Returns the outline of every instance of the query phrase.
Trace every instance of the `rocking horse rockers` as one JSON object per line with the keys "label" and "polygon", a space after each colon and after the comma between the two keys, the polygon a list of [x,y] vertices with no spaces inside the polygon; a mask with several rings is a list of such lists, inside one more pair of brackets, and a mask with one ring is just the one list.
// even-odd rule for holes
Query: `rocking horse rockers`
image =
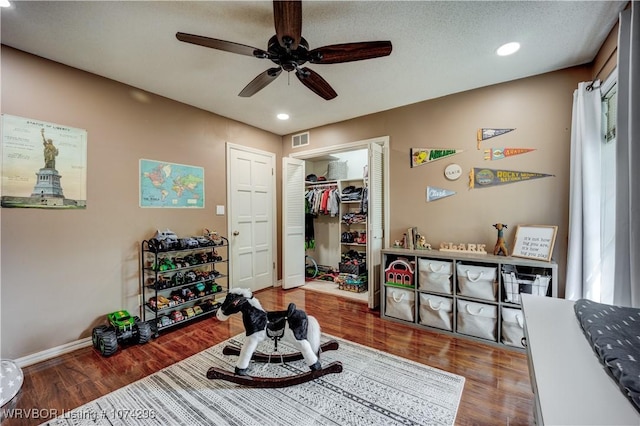
{"label": "rocking horse rockers", "polygon": [[[340,373],[343,365],[339,362],[332,362],[323,368],[318,358],[321,351],[334,350],[338,349],[338,343],[333,340],[320,345],[320,326],[315,318],[296,308],[295,304],[290,303],[286,311],[266,312],[249,289],[231,289],[216,314],[218,320],[225,321],[233,314],[241,312],[246,334],[246,338],[242,348],[227,344],[222,354],[239,356],[234,373],[212,366],[207,373],[208,379],[221,379],[247,386],[268,388],[285,387],[303,383],[331,373]],[[294,361],[304,359],[310,371],[293,376],[283,377],[256,377],[248,375],[247,370],[252,359],[257,362],[273,363]],[[300,350],[296,353],[273,355],[255,351],[258,344],[268,337],[274,341],[274,351],[277,352],[278,341],[285,336]]]}

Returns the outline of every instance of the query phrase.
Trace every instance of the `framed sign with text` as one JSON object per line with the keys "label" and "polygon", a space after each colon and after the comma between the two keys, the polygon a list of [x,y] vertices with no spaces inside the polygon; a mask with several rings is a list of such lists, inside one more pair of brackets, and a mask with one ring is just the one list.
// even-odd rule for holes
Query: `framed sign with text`
{"label": "framed sign with text", "polygon": [[558,226],[534,225],[518,225],[514,240],[512,256],[539,260],[550,261],[553,252]]}

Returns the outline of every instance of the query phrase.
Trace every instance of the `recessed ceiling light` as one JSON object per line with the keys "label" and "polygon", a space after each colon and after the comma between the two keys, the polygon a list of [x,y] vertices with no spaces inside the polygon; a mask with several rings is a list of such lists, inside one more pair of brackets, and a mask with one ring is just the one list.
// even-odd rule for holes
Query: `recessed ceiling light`
{"label": "recessed ceiling light", "polygon": [[505,56],[510,55],[518,51],[520,47],[520,44],[516,42],[511,42],[503,45],[498,48],[496,52],[499,56]]}
{"label": "recessed ceiling light", "polygon": [[276,115],[279,120],[288,120],[290,118],[288,114],[284,113],[280,113]]}
{"label": "recessed ceiling light", "polygon": [[10,0],[0,0],[0,7],[10,7],[11,5],[9,1]]}

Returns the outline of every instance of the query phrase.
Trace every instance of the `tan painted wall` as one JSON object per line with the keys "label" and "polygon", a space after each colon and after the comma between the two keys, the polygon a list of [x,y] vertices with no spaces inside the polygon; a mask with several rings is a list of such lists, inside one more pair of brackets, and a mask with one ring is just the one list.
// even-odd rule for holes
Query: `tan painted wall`
{"label": "tan painted wall", "polygon": [[[138,312],[138,255],[140,240],[152,237],[157,228],[170,228],[179,235],[199,235],[205,226],[226,233],[226,216],[215,216],[215,205],[226,205],[225,141],[276,153],[278,166],[281,156],[281,137],[165,98],[147,94],[148,102],[140,102],[133,96],[137,89],[2,46],[2,113],[36,119],[88,130],[88,177],[86,210],[64,211],[25,209],[1,209],[1,358],[16,358],[51,348],[89,336],[94,321],[102,321],[106,313],[123,308]],[[152,159],[205,167],[205,209],[142,209],[138,207],[138,162],[140,158]]]}
{"label": "tan painted wall", "polygon": [[[553,258],[559,263],[560,295],[564,295],[564,279],[566,259],[569,197],[569,164],[572,97],[578,82],[588,80],[591,67],[577,67],[452,95],[310,130],[310,145],[296,150],[313,149],[386,135],[390,136],[390,216],[391,240],[400,239],[408,227],[416,225],[432,245],[439,246],[441,242],[468,243],[484,243],[491,251],[498,235],[492,224],[500,222],[510,225],[505,236],[511,248],[517,224],[555,225],[559,227]],[[470,190],[467,173],[474,167],[480,167],[545,173],[556,176],[527,182]],[[463,149],[463,153],[415,168],[410,167],[410,148],[436,148]],[[536,148],[534,152],[496,161],[484,161],[484,150],[491,147],[519,147]],[[513,132],[483,142],[479,151],[476,147],[476,130],[481,127],[516,128]],[[456,191],[456,196],[426,203],[425,191],[428,185]],[[459,163],[465,174],[453,183],[443,177],[444,168],[451,163]],[[292,152],[290,134],[283,137],[283,156]]]}
{"label": "tan painted wall", "polygon": [[[291,151],[290,135],[282,137],[167,99],[147,94],[149,102],[143,103],[133,98],[134,88],[39,58],[2,46],[2,112],[88,129],[88,208],[83,211],[38,211],[26,209],[1,209],[1,357],[16,358],[61,345],[89,335],[93,324],[109,311],[123,307],[135,311],[137,303],[139,241],[152,235],[156,228],[170,227],[179,234],[197,233],[205,226],[226,231],[226,216],[215,216],[215,204],[226,204],[225,140],[275,153],[277,168],[277,207],[281,202],[281,157]],[[442,241],[495,243],[496,232],[491,225],[499,220],[510,225],[506,238],[511,245],[516,225],[526,223],[559,225],[554,256],[560,265],[560,277],[564,276],[567,236],[569,156],[572,93],[578,82],[590,79],[592,67],[578,67],[461,93],[311,130],[311,149],[386,135],[390,135],[391,239],[399,238],[406,226],[418,226],[433,245]],[[138,161],[141,157],[206,167],[206,208],[202,210],[138,209]],[[556,177],[492,188],[469,190],[467,176],[453,183],[443,178],[444,166],[455,161],[466,171],[475,166],[550,173]],[[476,150],[476,130],[480,127],[514,127],[518,130],[483,143],[481,147],[533,147],[535,152],[495,162],[483,161],[483,151]],[[408,166],[411,147],[457,148],[466,150],[455,157],[412,169]],[[426,185],[444,187],[458,192],[455,196],[429,203],[425,202]],[[278,256],[280,260],[280,220],[278,216]],[[563,294],[564,279],[559,282]]]}

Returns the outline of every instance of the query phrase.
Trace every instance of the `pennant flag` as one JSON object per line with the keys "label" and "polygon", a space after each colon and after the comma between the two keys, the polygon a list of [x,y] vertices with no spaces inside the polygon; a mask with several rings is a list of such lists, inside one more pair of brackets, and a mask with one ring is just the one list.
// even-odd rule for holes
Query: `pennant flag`
{"label": "pennant flag", "polygon": [[505,128],[501,129],[487,128],[479,128],[477,131],[477,148],[479,151],[481,141],[489,139],[515,130],[515,128]]}
{"label": "pennant flag", "polygon": [[411,148],[411,167],[416,167],[434,161],[441,159],[450,157],[458,153],[463,152],[463,150],[455,149],[433,148]]}
{"label": "pennant flag", "polygon": [[484,150],[484,160],[498,160],[503,159],[507,157],[526,153],[536,150],[532,148],[492,148]]}
{"label": "pennant flag", "polygon": [[541,178],[555,176],[555,175],[531,172],[489,169],[485,168],[473,168],[470,173],[470,180],[469,185],[470,189],[494,186],[519,182]]}
{"label": "pennant flag", "polygon": [[426,190],[426,201],[428,202],[451,196],[456,194],[456,192],[449,190],[441,188],[433,187],[428,186]]}

